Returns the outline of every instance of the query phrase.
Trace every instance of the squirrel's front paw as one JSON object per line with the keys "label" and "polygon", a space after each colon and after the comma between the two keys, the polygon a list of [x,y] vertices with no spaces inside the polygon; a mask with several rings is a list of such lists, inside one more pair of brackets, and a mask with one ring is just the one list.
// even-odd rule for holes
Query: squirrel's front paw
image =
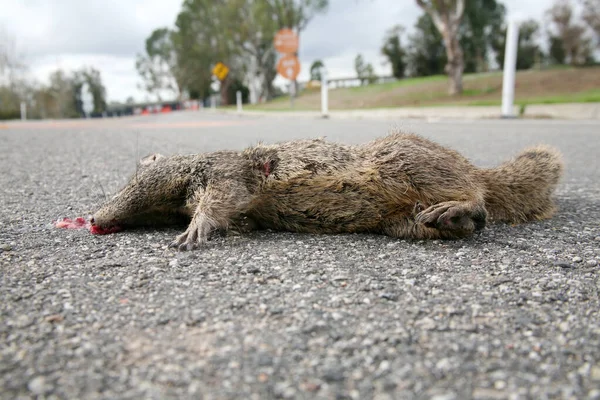
{"label": "squirrel's front paw", "polygon": [[196,232],[188,232],[187,230],[182,235],[177,236],[175,240],[169,244],[169,248],[175,248],[181,251],[189,251],[194,250],[200,247],[200,245],[206,242],[206,239],[198,239]]}
{"label": "squirrel's front paw", "polygon": [[194,218],[184,233],[176,237],[174,241],[170,243],[169,248],[176,248],[180,251],[190,251],[198,248],[207,242],[209,234],[212,230],[212,226],[206,218],[202,217],[198,218]]}

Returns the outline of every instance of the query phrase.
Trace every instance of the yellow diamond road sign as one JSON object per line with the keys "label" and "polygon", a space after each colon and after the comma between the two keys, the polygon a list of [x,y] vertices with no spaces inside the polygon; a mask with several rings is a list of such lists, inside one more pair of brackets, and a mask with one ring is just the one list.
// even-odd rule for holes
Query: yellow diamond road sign
{"label": "yellow diamond road sign", "polygon": [[218,79],[222,81],[227,77],[229,70],[229,69],[226,65],[221,62],[218,62],[213,69],[212,72]]}

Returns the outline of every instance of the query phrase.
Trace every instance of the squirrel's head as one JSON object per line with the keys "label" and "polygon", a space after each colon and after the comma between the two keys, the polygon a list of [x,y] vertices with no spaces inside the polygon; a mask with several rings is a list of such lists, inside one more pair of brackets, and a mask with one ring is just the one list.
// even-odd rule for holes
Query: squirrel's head
{"label": "squirrel's head", "polygon": [[180,156],[166,157],[159,154],[152,154],[139,161],[136,172],[125,187],[109,200],[103,204],[101,208],[93,214],[90,222],[95,229],[100,231],[118,228],[125,228],[138,226],[159,225],[177,222],[184,217],[182,211],[185,204],[191,177],[191,166],[182,161]]}

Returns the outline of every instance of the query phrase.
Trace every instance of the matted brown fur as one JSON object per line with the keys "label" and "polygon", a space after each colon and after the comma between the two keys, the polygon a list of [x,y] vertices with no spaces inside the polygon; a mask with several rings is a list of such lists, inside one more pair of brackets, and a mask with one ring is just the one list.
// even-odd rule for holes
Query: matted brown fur
{"label": "matted brown fur", "polygon": [[153,155],[143,159],[136,174],[125,187],[94,214],[92,222],[105,229],[116,225],[123,227],[168,223],[181,218],[191,219],[188,229],[171,244],[181,249],[191,249],[206,241],[214,230],[236,230],[270,229],[314,233],[372,232],[402,238],[458,238],[467,236],[484,227],[489,220],[515,223],[549,218],[555,210],[551,195],[561,176],[563,167],[560,155],[556,150],[543,146],[527,149],[514,159],[495,168],[482,169],[475,166],[457,152],[416,135],[395,133],[362,145],[347,146],[318,139],[293,141],[270,145],[259,144],[242,152],[226,151],[194,155],[168,157]]}

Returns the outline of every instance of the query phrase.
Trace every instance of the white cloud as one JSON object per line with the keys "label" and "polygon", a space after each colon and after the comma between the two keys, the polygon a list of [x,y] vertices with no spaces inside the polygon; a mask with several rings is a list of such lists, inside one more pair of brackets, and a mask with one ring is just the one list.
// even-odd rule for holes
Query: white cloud
{"label": "white cloud", "polygon": [[47,0],[27,0],[19,2],[10,2],[10,0],[1,0],[4,4],[0,7],[3,11],[0,17],[0,22],[15,35],[25,51],[33,57],[61,54],[99,54],[130,55],[143,49],[144,39],[156,27],[173,25],[179,6],[174,2],[155,0],[135,0],[131,1],[107,0],[62,0],[58,2]]}
{"label": "white cloud", "polygon": [[[59,67],[66,69],[75,69],[85,66],[93,66],[101,71],[107,89],[109,100],[124,101],[130,94],[142,101],[145,95],[136,87],[139,80],[135,67],[135,55],[143,50],[145,38],[157,27],[173,25],[180,8],[181,1],[157,0],[60,0],[24,0],[18,1],[0,0],[0,26],[15,36],[20,51],[24,53],[31,68],[31,72],[38,80],[45,81],[49,73]],[[333,77],[345,77],[354,75],[353,63],[356,55],[360,52],[367,62],[372,63],[378,74],[390,74],[390,68],[383,65],[379,51],[385,31],[397,23],[411,28],[420,12],[413,0],[330,0],[331,4],[327,14],[315,17],[301,37],[300,55],[302,63],[301,79],[308,79],[310,64],[317,59],[323,59]],[[541,20],[543,13],[551,4],[552,0],[505,0],[509,13],[523,18],[531,17]]]}

